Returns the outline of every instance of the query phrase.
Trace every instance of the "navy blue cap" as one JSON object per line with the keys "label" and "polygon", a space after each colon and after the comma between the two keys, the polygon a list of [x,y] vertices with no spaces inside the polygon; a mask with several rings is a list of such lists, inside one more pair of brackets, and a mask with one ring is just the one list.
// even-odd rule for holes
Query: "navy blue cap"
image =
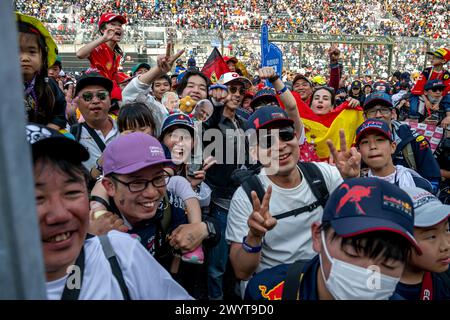
{"label": "navy blue cap", "polygon": [[400,79],[409,80],[410,80],[410,73],[406,72],[403,72],[400,77]]}
{"label": "navy blue cap", "polygon": [[257,92],[250,103],[250,107],[255,110],[256,105],[262,101],[266,103],[270,103],[273,102],[278,104],[276,105],[279,105],[278,101],[276,97],[276,93],[274,89],[267,87],[265,87]]}
{"label": "navy blue cap", "polygon": [[357,80],[353,81],[351,85],[351,89],[356,88],[362,88],[362,84],[363,85],[361,81]]}
{"label": "navy blue cap", "polygon": [[427,81],[427,82],[424,88],[426,90],[430,90],[435,88],[439,88],[443,89],[447,86],[441,80],[435,79],[436,80],[431,80]]}
{"label": "navy blue cap", "polygon": [[378,231],[383,231],[392,232],[401,235],[411,243],[421,255],[421,251],[413,235],[414,231],[414,212],[413,203],[409,195],[404,191],[395,185],[382,180],[378,178],[355,178],[346,180],[332,193],[324,209],[322,218],[322,222],[329,222],[337,234],[344,238],[356,236],[362,234]]}
{"label": "navy blue cap", "polygon": [[194,124],[191,118],[185,114],[181,113],[176,113],[168,116],[164,121],[162,125],[161,134],[162,137],[166,131],[171,127],[173,126],[184,127],[189,130],[192,134],[193,136],[194,132]]}
{"label": "navy blue cap", "polygon": [[393,139],[391,131],[388,124],[385,121],[373,118],[370,118],[365,121],[357,128],[356,133],[356,140],[355,142],[358,146],[361,139],[361,138],[369,132],[377,132],[382,134],[386,137],[391,141],[393,141]]}
{"label": "navy blue cap", "polygon": [[378,91],[371,94],[365,99],[363,109],[365,110],[369,109],[378,104],[380,104],[386,106],[390,108],[393,108],[392,99],[390,95],[386,93],[381,91]]}
{"label": "navy blue cap", "polygon": [[248,119],[246,125],[247,129],[253,129],[257,130],[270,124],[277,123],[283,124],[287,126],[293,126],[294,122],[292,119],[290,119],[285,111],[279,107],[273,106],[263,106],[254,112]]}
{"label": "navy blue cap", "polygon": [[[382,81],[376,81],[372,86],[373,90],[375,91],[379,91],[387,93],[390,93],[391,89],[391,87],[389,83]],[[385,89],[377,89],[377,87],[382,87]]]}

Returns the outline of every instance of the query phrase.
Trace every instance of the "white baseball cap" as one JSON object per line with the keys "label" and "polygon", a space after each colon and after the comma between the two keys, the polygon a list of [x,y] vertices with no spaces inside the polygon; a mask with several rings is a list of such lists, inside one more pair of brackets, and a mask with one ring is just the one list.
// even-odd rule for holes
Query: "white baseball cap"
{"label": "white baseball cap", "polygon": [[234,72],[223,73],[222,75],[218,81],[219,84],[227,85],[233,83],[239,83],[243,84],[246,89],[250,88],[252,85],[251,81],[247,78],[239,75],[238,73]]}
{"label": "white baseball cap", "polygon": [[450,205],[446,205],[441,202],[438,198],[429,192],[423,189],[415,187],[406,187],[402,189],[410,196],[413,201],[414,210],[415,214],[414,219],[414,226],[424,228],[433,226],[445,220],[450,218]]}

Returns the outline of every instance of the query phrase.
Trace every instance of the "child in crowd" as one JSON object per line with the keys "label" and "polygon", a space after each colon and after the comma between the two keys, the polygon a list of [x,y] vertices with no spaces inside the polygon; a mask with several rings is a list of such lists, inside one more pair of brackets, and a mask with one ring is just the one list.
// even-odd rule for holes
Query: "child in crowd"
{"label": "child in crowd", "polygon": [[[414,225],[414,236],[423,254],[419,255],[413,251],[409,257],[404,272],[396,289],[396,293],[408,300],[450,300],[450,277],[448,273],[450,261],[450,234],[449,229],[450,205],[443,205],[435,196],[424,190],[419,188],[404,188],[413,201],[415,214]],[[448,274],[443,275],[444,271]]]}
{"label": "child in crowd", "polygon": [[49,32],[39,20],[30,16],[16,13],[17,24],[19,33],[20,57],[21,70],[24,83],[24,102],[27,114],[27,121],[42,124],[57,130],[66,128],[66,118],[65,114],[66,102],[64,94],[53,79],[48,77],[48,67],[55,63],[57,56],[57,47]]}

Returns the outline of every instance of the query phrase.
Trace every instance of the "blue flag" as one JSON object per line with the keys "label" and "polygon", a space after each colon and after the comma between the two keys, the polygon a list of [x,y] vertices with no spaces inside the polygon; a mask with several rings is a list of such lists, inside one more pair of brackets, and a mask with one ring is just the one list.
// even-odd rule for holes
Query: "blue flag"
{"label": "blue flag", "polygon": [[[261,55],[262,59],[261,64],[262,67],[273,67],[276,73],[281,77],[282,73],[283,61],[282,52],[280,48],[276,45],[272,43],[269,43],[268,28],[267,24],[263,24],[261,30]],[[266,80],[266,84],[271,87],[273,86]]]}

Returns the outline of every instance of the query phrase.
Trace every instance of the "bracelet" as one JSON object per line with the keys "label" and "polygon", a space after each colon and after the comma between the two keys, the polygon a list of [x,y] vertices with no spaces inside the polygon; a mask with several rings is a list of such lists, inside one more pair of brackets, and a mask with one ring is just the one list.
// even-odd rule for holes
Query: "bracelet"
{"label": "bracelet", "polygon": [[97,158],[96,163],[96,169],[101,173],[103,172],[103,168],[98,162],[99,158]]}
{"label": "bracelet", "polygon": [[284,93],[288,90],[287,86],[284,86],[282,89],[276,92],[278,96],[279,95],[280,95]]}
{"label": "bracelet", "polygon": [[243,239],[242,243],[242,247],[246,252],[251,253],[257,253],[261,251],[262,247],[262,245],[255,247],[250,246],[248,243],[246,243],[247,236],[246,235]]}
{"label": "bracelet", "polygon": [[268,78],[268,81],[271,83],[273,83],[280,78],[278,77],[280,76],[276,75],[270,78]]}

